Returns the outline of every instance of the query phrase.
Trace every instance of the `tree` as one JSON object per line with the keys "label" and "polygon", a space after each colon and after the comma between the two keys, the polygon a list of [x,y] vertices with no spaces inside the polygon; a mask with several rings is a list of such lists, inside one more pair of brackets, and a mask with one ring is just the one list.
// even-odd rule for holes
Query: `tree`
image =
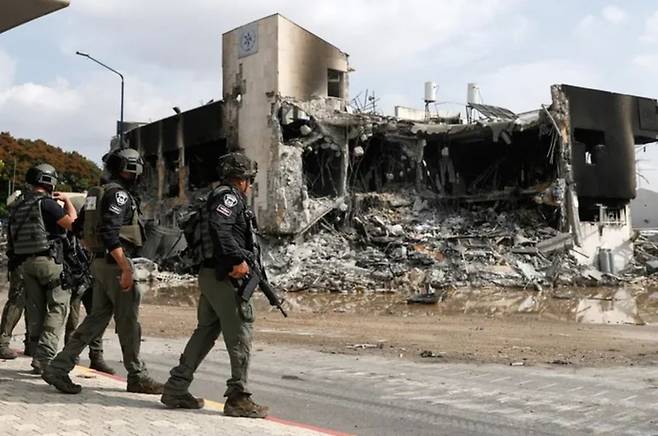
{"label": "tree", "polygon": [[100,168],[93,162],[76,152],[65,152],[60,148],[49,144],[42,140],[17,139],[11,136],[9,132],[0,132],[0,216],[6,216],[5,206],[14,171],[14,161],[16,178],[14,189],[19,189],[25,185],[25,175],[28,169],[35,164],[47,162],[56,168],[60,176],[58,190],[65,191],[81,192],[98,183],[101,173]]}

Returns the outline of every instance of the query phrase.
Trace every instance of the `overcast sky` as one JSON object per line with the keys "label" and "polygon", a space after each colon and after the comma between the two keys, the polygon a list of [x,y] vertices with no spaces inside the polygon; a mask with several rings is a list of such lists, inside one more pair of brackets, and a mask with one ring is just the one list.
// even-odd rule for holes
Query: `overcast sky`
{"label": "overcast sky", "polygon": [[[119,112],[119,78],[89,61],[74,54],[76,50],[86,51],[126,74],[126,120],[143,121],[155,120],[173,114],[172,105],[186,110],[221,96],[221,33],[277,11],[346,51],[355,70],[350,79],[352,96],[367,88],[381,96],[380,109],[389,114],[395,104],[422,107],[423,83],[431,79],[439,83],[439,101],[464,103],[467,81],[479,82],[484,103],[505,106],[517,112],[535,109],[542,103],[550,103],[549,86],[554,83],[566,83],[658,98],[658,1],[623,2],[554,0],[550,1],[518,0],[296,0],[270,1],[184,0],[71,0],[70,7],[0,35],[0,129],[19,137],[43,139],[66,150],[77,150],[98,162],[108,146]],[[658,191],[658,146],[639,156],[642,174],[650,180],[650,188]]]}

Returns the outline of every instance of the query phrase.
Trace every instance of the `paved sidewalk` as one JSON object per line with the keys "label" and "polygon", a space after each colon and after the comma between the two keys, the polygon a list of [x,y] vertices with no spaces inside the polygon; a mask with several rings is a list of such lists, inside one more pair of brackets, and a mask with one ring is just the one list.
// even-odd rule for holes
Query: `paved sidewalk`
{"label": "paved sidewalk", "polygon": [[84,385],[82,393],[77,395],[67,395],[59,393],[37,376],[29,374],[31,360],[21,357],[10,361],[0,360],[0,435],[46,435],[50,436],[153,435],[209,434],[236,435],[313,435],[328,434],[272,418],[267,420],[223,417],[221,403],[207,401],[204,409],[194,411],[166,409],[159,401],[159,396],[126,393],[124,381],[117,377],[110,377],[79,366],[70,375],[74,382]]}

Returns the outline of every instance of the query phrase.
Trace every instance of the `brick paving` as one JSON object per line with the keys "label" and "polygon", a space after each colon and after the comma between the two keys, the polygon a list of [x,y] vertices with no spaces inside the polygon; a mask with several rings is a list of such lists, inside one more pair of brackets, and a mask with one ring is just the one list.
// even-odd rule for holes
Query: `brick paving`
{"label": "brick paving", "polygon": [[198,410],[173,410],[165,408],[159,401],[159,396],[126,393],[125,382],[118,378],[109,377],[83,367],[76,367],[70,376],[75,382],[83,385],[83,393],[76,395],[67,395],[59,393],[37,376],[29,374],[30,360],[23,357],[7,361],[0,360],[0,435],[92,436],[113,435],[194,435],[198,434],[227,435],[318,435],[323,433],[285,423],[268,420],[223,417],[221,403],[207,401],[205,408]]}

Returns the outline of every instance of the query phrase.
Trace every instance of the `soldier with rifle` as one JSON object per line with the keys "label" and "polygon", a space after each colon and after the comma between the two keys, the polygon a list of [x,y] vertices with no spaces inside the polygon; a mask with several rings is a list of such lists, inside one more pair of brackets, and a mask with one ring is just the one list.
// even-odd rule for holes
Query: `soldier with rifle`
{"label": "soldier with rifle", "polygon": [[[33,354],[32,368],[34,374],[40,374],[55,355],[66,319],[71,293],[61,287],[62,260],[62,241],[66,231],[71,229],[73,223],[77,217],[77,211],[67,196],[58,192],[53,192],[59,177],[55,168],[49,164],[43,163],[30,168],[26,174],[26,181],[33,188],[21,197],[12,207],[9,222],[8,253],[12,263],[16,266],[18,275],[22,275],[28,312],[30,347]],[[58,204],[57,200],[64,202],[64,209]]]}
{"label": "soldier with rifle", "polygon": [[[249,281],[250,274],[258,282],[262,284],[263,274],[257,275],[249,263],[254,264],[254,244],[251,228],[253,213],[247,205],[247,197],[257,172],[256,164],[241,153],[230,153],[219,158],[218,171],[222,184],[212,189],[196,220],[198,231],[191,230],[187,245],[199,248],[201,266],[198,277],[201,293],[198,309],[198,323],[181,356],[179,365],[172,369],[160,402],[171,408],[199,409],[203,407],[204,401],[191,395],[188,390],[196,370],[213,346],[219,335],[223,334],[231,365],[231,376],[227,382],[224,410],[225,416],[260,418],[267,417],[268,408],[253,402],[247,382],[252,342],[252,327],[254,320],[254,308],[243,288]],[[281,307],[281,301],[273,294],[277,306]]]}
{"label": "soldier with rifle", "polygon": [[[80,309],[82,304],[87,314],[92,312],[93,279],[90,269],[92,259],[89,253],[82,245],[79,240],[72,232],[68,232],[64,244],[64,270],[62,276],[62,288],[71,290],[71,298],[69,315],[66,323],[64,339],[66,345],[71,339],[72,334],[77,327],[80,319]],[[115,374],[114,370],[105,362],[103,352],[103,334],[101,333],[89,343],[89,364],[91,369],[110,374]]]}

